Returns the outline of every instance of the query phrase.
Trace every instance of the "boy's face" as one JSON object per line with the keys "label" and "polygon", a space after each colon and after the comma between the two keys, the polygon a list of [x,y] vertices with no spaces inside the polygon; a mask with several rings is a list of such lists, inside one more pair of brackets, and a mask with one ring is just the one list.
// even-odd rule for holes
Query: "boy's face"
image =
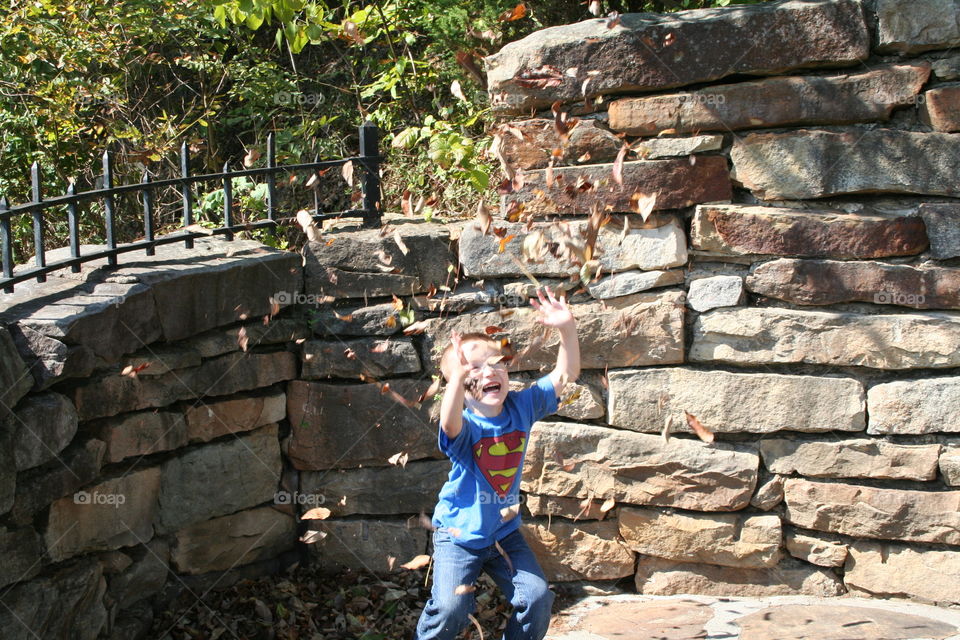
{"label": "boy's face", "polygon": [[499,360],[501,356],[500,349],[488,343],[473,341],[462,345],[463,355],[472,368],[466,381],[467,389],[467,406],[483,415],[496,415],[501,408],[509,390],[509,381],[506,364]]}

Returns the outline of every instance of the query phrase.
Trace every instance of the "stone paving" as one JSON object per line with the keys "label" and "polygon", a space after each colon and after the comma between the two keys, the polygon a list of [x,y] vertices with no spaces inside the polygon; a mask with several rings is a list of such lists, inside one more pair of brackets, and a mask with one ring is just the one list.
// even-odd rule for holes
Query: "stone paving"
{"label": "stone paving", "polygon": [[696,596],[641,596],[625,594],[609,596],[590,596],[555,614],[546,640],[892,640],[960,640],[960,608],[942,608],[905,601],[853,598],[819,598],[803,596],[783,596],[760,598],[735,598]]}

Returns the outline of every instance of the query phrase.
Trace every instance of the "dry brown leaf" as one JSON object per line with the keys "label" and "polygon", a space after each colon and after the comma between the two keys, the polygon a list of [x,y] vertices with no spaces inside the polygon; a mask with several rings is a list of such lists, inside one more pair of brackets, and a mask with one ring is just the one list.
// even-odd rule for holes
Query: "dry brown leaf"
{"label": "dry brown leaf", "polygon": [[615,183],[622,187],[623,185],[623,164],[626,154],[629,149],[629,145],[625,142],[621,147],[612,166],[612,177]]}
{"label": "dry brown leaf", "polygon": [[505,11],[498,16],[498,20],[506,22],[515,21],[521,19],[527,15],[527,6],[522,2],[516,5],[512,10]]}
{"label": "dry brown leaf", "polygon": [[694,432],[703,442],[710,443],[714,442],[714,434],[707,428],[693,415],[685,411],[685,416],[688,424]]}
{"label": "dry brown leaf", "polygon": [[411,570],[416,570],[425,567],[431,563],[431,556],[423,554],[415,557],[406,563],[402,564],[400,567]]}
{"label": "dry brown leaf", "polygon": [[306,544],[312,544],[317,542],[321,540],[326,537],[327,533],[322,531],[316,530],[308,530],[298,539],[302,542]]}
{"label": "dry brown leaf", "polygon": [[464,94],[461,86],[459,80],[454,80],[451,84],[450,89],[452,94],[460,100],[464,102],[469,102]]}
{"label": "dry brown leaf", "polygon": [[148,362],[137,366],[129,365],[122,370],[121,375],[132,378],[136,378],[139,373],[140,372],[149,367],[152,364]]}
{"label": "dry brown leaf", "polygon": [[475,228],[480,231],[482,235],[487,235],[493,222],[493,219],[483,200],[481,200],[477,208]]}
{"label": "dry brown leaf", "polygon": [[393,234],[393,238],[398,247],[403,255],[407,255],[410,251],[403,241],[399,233],[399,229],[395,229]]}
{"label": "dry brown leaf", "polygon": [[243,160],[243,165],[247,168],[251,168],[261,156],[260,152],[254,148],[248,151]]}
{"label": "dry brown leaf", "polygon": [[301,516],[301,520],[323,520],[328,518],[332,514],[331,510],[323,507],[317,507],[309,510]]}
{"label": "dry brown leaf", "polygon": [[600,0],[590,0],[588,4],[588,11],[593,15],[599,17],[601,13],[601,5]]}
{"label": "dry brown leaf", "polygon": [[659,192],[651,194],[644,194],[640,192],[636,192],[630,196],[631,207],[635,212],[640,214],[644,222],[648,219],[654,208],[658,198]]}
{"label": "dry brown leaf", "polygon": [[409,217],[413,217],[412,202],[412,194],[409,189],[405,189],[402,195],[401,200],[401,208],[404,216]]}
{"label": "dry brown leaf", "polygon": [[320,230],[315,223],[311,214],[306,210],[301,209],[296,215],[296,219],[304,231],[309,242],[317,242],[322,241],[322,235]]}
{"label": "dry brown leaf", "polygon": [[241,327],[239,328],[237,341],[242,351],[246,352],[248,349],[249,338],[247,332],[246,327]]}
{"label": "dry brown leaf", "polygon": [[503,253],[507,244],[515,237],[515,234],[511,234],[506,236],[500,240],[498,249],[498,253]]}
{"label": "dry brown leaf", "polygon": [[616,504],[615,498],[610,497],[598,508],[601,513],[605,513],[611,510]]}
{"label": "dry brown leaf", "polygon": [[471,585],[463,584],[457,586],[454,591],[454,595],[462,595],[467,593],[471,593],[476,591],[476,585]]}
{"label": "dry brown leaf", "polygon": [[408,452],[400,452],[395,454],[388,459],[389,463],[396,466],[401,466],[401,468],[405,468],[405,466],[408,460]]}
{"label": "dry brown leaf", "polygon": [[661,435],[664,441],[664,442],[668,442],[670,438],[671,433],[673,424],[673,416],[668,414],[664,421],[664,425],[661,432]]}
{"label": "dry brown leaf", "polygon": [[344,179],[349,187],[354,187],[354,169],[353,160],[346,162],[342,167],[341,172]]}
{"label": "dry brown leaf", "polygon": [[510,506],[502,508],[500,511],[501,518],[501,522],[508,522],[519,515],[520,504],[515,504]]}

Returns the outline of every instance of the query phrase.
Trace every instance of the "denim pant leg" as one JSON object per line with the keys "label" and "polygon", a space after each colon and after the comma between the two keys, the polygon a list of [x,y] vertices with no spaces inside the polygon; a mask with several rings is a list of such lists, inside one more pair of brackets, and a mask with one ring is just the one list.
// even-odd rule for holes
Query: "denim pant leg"
{"label": "denim pant leg", "polygon": [[477,579],[483,566],[484,550],[474,551],[455,544],[446,529],[441,527],[433,532],[433,582],[431,596],[425,606],[418,623],[414,640],[452,640],[468,623],[468,615],[472,613],[475,607],[475,595],[471,592],[456,595],[455,591],[459,585],[473,585]]}
{"label": "denim pant leg", "polygon": [[514,608],[504,633],[504,640],[541,640],[546,634],[549,626],[552,606],[555,597],[548,587],[548,583],[536,559],[519,530],[516,530],[499,541],[500,545],[510,560],[510,565],[495,548],[491,547],[493,553],[486,558],[484,569],[497,583]]}

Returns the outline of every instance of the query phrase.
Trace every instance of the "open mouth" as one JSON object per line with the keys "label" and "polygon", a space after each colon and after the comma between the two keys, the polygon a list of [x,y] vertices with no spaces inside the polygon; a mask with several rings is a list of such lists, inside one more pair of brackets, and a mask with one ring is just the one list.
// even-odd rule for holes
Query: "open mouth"
{"label": "open mouth", "polygon": [[482,394],[494,394],[499,393],[501,387],[500,383],[490,383],[482,387]]}

